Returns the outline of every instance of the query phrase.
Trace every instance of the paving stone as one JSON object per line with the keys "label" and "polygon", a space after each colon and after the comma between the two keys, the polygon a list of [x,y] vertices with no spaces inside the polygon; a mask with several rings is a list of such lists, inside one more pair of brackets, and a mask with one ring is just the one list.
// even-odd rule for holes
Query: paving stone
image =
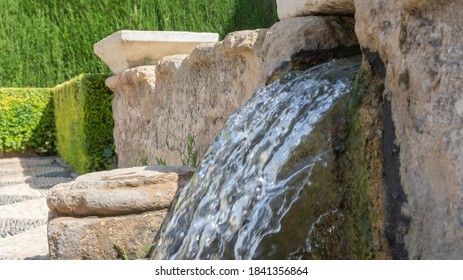
{"label": "paving stone", "polygon": [[0,206],[3,205],[8,205],[20,202],[34,199],[39,198],[38,196],[22,195],[4,195],[0,194]]}
{"label": "paving stone", "polygon": [[4,238],[4,237],[16,235],[17,234],[28,230],[36,227],[44,225],[47,223],[47,219],[0,219],[0,237]]}
{"label": "paving stone", "polygon": [[47,230],[47,225],[43,225],[37,227],[15,235],[13,236],[8,236],[4,238],[0,238],[0,260],[4,260],[39,259],[49,259],[48,255]]}
{"label": "paving stone", "polygon": [[0,205],[0,218],[6,219],[7,218],[12,218],[25,219],[30,218],[39,219],[43,219],[48,217],[48,208],[46,205],[46,197],[42,196],[36,199],[24,201],[8,205]]}

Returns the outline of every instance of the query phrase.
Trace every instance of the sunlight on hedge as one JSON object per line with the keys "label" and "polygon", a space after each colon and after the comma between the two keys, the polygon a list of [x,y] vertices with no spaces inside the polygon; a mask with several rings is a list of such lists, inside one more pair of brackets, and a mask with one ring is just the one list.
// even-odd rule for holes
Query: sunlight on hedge
{"label": "sunlight on hedge", "polygon": [[55,152],[55,131],[52,96],[53,96],[53,89],[47,88],[27,88],[23,89],[11,88],[0,88],[0,150],[7,152],[16,151],[24,151],[31,148],[40,154],[51,154]]}
{"label": "sunlight on hedge", "polygon": [[57,138],[57,148],[61,158],[81,174],[96,171],[109,169],[116,166],[116,158],[114,150],[113,130],[114,124],[111,107],[111,102],[113,95],[112,91],[104,85],[105,79],[109,76],[100,74],[83,74],[78,77],[55,87],[54,101]]}

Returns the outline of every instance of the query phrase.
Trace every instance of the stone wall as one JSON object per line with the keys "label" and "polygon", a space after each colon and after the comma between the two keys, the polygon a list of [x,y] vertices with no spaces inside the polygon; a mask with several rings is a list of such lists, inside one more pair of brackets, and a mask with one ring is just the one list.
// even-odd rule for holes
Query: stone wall
{"label": "stone wall", "polygon": [[375,65],[384,82],[384,107],[390,106],[396,139],[393,147],[398,155],[396,186],[386,184],[385,188],[391,188],[397,191],[390,195],[398,201],[403,191],[404,199],[395,213],[408,218],[408,222],[396,220],[398,230],[388,238],[393,246],[394,258],[428,259],[433,258],[463,258],[463,252],[463,108],[463,63],[463,51],[461,47],[463,43],[463,3],[459,1],[434,1],[376,0],[368,1],[356,0],[356,32],[363,50],[366,60]]}
{"label": "stone wall", "polygon": [[243,104],[264,81],[263,68],[254,52],[262,46],[266,30],[259,30],[230,34],[223,42],[204,44],[195,49],[191,55],[180,55],[164,57],[156,66],[146,66],[130,69],[107,80],[107,85],[116,93],[113,102],[113,113],[115,121],[114,134],[119,167],[134,165],[140,165],[139,160],[145,156],[148,160],[148,164],[156,164],[156,158],[165,159],[169,165],[182,164],[182,154],[185,150],[186,140],[189,134],[196,134],[196,148],[203,154],[215,136],[223,126],[227,117]]}
{"label": "stone wall", "polygon": [[176,55],[162,58],[156,66],[142,66],[127,70],[121,74],[109,78],[105,83],[116,93],[113,102],[113,113],[115,121],[114,136],[119,167],[152,164],[156,164],[156,158],[165,159],[169,165],[181,164],[182,156],[186,149],[186,140],[189,134],[197,135],[196,144],[200,157],[204,154],[231,114],[244,105],[256,90],[263,85],[276,68],[289,65],[294,55],[301,53],[314,63],[337,55],[325,51],[336,49],[357,49],[357,41],[355,37],[352,17],[308,17],[290,19],[279,22],[268,30],[243,31],[231,33],[222,42],[199,45],[190,55]]}
{"label": "stone wall", "polygon": [[[463,83],[462,75],[463,71],[463,2],[452,0],[291,0],[277,1],[280,19],[297,16],[320,14],[338,15],[351,13],[355,7],[355,30],[363,53],[363,66],[357,78],[359,95],[361,105],[353,115],[357,120],[359,129],[350,137],[364,143],[349,152],[364,158],[350,161],[361,164],[351,167],[354,174],[366,177],[355,179],[357,190],[367,194],[372,230],[371,236],[376,258],[417,259],[459,259],[463,257]],[[357,188],[363,184],[365,189]]]}

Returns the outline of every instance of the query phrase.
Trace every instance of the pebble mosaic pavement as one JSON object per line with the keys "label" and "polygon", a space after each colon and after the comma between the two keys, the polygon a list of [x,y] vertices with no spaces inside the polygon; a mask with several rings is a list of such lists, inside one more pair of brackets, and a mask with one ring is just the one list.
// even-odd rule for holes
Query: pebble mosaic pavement
{"label": "pebble mosaic pavement", "polygon": [[72,181],[76,174],[57,157],[32,157],[28,158],[6,158],[0,159],[0,260],[43,259],[48,259],[47,227],[48,209],[46,202],[46,195],[55,184]]}

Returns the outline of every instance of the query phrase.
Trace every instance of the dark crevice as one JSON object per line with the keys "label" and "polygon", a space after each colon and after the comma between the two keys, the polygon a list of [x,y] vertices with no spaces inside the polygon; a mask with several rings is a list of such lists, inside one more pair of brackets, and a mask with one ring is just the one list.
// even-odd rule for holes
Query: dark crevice
{"label": "dark crevice", "polygon": [[400,148],[396,144],[396,138],[395,129],[392,117],[392,112],[391,101],[384,97],[383,102],[383,111],[382,120],[384,127],[384,136],[382,145],[383,153],[383,175],[385,187],[386,203],[386,215],[385,234],[390,246],[393,259],[408,259],[408,253],[405,247],[404,238],[408,230],[410,223],[410,218],[404,215],[401,211],[403,204],[407,202],[406,195],[401,184],[400,171]]}
{"label": "dark crevice", "polygon": [[324,50],[302,50],[296,53],[291,56],[291,60],[283,63],[278,67],[273,72],[272,76],[267,77],[266,85],[274,81],[278,78],[284,73],[288,71],[300,70],[304,70],[312,67],[329,61],[329,60],[342,58],[354,56],[360,54],[361,52],[359,45],[354,45],[352,46],[340,46],[332,49]]}
{"label": "dark crevice", "polygon": [[372,52],[370,49],[366,48],[362,48],[362,53],[367,61],[368,63],[371,67],[375,75],[376,75],[381,79],[384,81],[386,76],[386,68],[384,62],[382,61],[380,56],[378,52]]}

